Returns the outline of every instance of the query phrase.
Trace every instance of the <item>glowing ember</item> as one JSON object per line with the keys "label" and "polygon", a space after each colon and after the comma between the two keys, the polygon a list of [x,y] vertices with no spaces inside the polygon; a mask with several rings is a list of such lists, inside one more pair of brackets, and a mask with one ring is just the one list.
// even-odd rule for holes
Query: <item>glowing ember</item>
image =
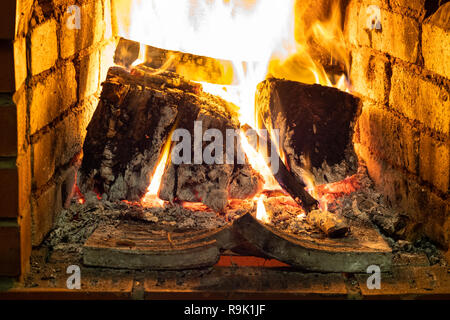
{"label": "glowing ember", "polygon": [[199,211],[208,212],[212,211],[212,210],[202,203],[196,202],[183,202],[182,205],[183,208],[192,211]]}

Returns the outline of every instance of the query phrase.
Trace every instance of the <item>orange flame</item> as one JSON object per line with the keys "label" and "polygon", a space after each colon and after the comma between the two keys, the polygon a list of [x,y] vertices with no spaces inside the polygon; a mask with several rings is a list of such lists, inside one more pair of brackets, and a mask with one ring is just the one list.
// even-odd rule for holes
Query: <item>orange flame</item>
{"label": "orange flame", "polygon": [[163,147],[160,157],[157,163],[156,167],[150,180],[150,184],[148,188],[147,187],[147,192],[141,200],[142,206],[155,207],[161,207],[164,205],[164,201],[159,198],[159,192],[161,184],[162,179],[166,165],[169,159],[171,140],[172,133],[170,133],[168,138],[166,142]]}

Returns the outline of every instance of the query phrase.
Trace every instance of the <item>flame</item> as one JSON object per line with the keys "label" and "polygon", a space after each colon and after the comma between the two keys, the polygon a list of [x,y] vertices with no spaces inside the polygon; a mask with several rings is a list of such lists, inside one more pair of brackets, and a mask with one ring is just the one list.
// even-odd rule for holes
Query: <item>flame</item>
{"label": "flame", "polygon": [[249,162],[253,169],[260,173],[264,180],[263,190],[281,190],[281,188],[276,180],[273,175],[271,170],[268,165],[262,153],[254,149],[250,143],[249,143],[245,134],[242,130],[240,134],[241,139],[241,143],[244,150],[247,156]]}
{"label": "flame", "polygon": [[[348,92],[350,87],[346,75],[349,69],[349,58],[341,26],[342,20],[339,0],[333,1],[329,16],[309,24],[304,21],[307,14],[300,0],[173,0],[119,0],[115,7],[119,35],[128,39],[164,49],[225,60],[232,64],[233,78],[230,85],[222,85],[202,82],[203,90],[233,103],[240,108],[240,122],[257,130],[258,126],[255,108],[255,91],[258,83],[270,76],[312,84],[330,85]],[[264,189],[269,190],[281,189],[264,160],[261,150],[252,148],[242,131],[241,142],[251,166],[261,174],[265,181]],[[162,202],[157,195],[170,148],[166,144],[144,200],[150,198],[159,200],[158,205]],[[328,74],[324,65],[338,65],[343,74]],[[258,212],[264,215],[265,209],[261,196],[258,200]],[[314,181],[307,177],[310,192],[315,193]],[[278,153],[283,162],[287,165],[282,148],[277,145]],[[317,57],[317,52],[324,53],[329,57],[329,62]],[[177,58],[169,59],[161,70],[168,68]],[[140,59],[135,63],[142,63],[145,56],[141,45]]]}
{"label": "flame", "polygon": [[265,196],[263,195],[259,197],[257,201],[257,207],[256,218],[260,221],[265,222],[263,223],[268,223],[270,222],[270,218],[266,210],[264,203]]}
{"label": "flame", "polygon": [[148,188],[147,187],[147,192],[141,200],[142,206],[155,207],[161,207],[164,205],[164,201],[159,198],[159,192],[163,175],[165,170],[166,165],[169,159],[171,140],[173,129],[162,149],[160,157],[157,163],[156,167],[150,180],[150,184]]}

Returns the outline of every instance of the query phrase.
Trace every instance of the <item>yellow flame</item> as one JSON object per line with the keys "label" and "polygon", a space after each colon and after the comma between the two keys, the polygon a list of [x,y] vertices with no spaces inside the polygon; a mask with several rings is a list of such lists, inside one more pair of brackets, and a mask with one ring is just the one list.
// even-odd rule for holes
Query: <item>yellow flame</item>
{"label": "yellow flame", "polygon": [[270,223],[270,218],[266,210],[264,203],[265,196],[263,195],[259,197],[257,201],[257,207],[256,218],[260,221],[264,222],[265,223]]}
{"label": "yellow flame", "polygon": [[263,190],[280,190],[281,188],[276,180],[273,175],[271,170],[268,165],[264,157],[261,152],[257,152],[248,141],[245,133],[241,131],[240,135],[241,139],[241,143],[244,150],[247,156],[249,162],[253,169],[260,173],[264,179],[264,183]]}
{"label": "yellow flame", "polygon": [[171,140],[172,133],[170,133],[168,138],[166,142],[163,147],[161,154],[155,169],[152,176],[150,180],[150,184],[147,189],[147,192],[141,200],[141,203],[145,206],[149,206],[154,207],[158,206],[161,207],[164,205],[164,201],[159,198],[159,192],[163,175],[165,170],[166,165],[169,159]]}

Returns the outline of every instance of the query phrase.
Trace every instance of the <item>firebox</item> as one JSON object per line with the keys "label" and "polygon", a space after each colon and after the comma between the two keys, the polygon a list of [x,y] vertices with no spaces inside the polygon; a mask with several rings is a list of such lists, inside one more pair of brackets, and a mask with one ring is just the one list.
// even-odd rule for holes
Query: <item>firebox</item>
{"label": "firebox", "polygon": [[[62,0],[4,0],[0,36],[3,71],[1,94],[0,186],[3,199],[0,203],[0,275],[20,279],[12,291],[19,294],[34,286],[65,287],[66,267],[75,266],[95,278],[100,267],[125,286],[133,297],[137,279],[129,276],[148,271],[143,287],[146,297],[163,296],[187,291],[204,296],[239,293],[243,284],[224,280],[231,275],[240,279],[255,273],[266,280],[254,286],[253,294],[292,296],[314,294],[348,297],[356,293],[357,297],[431,294],[428,283],[399,294],[395,282],[431,273],[435,274],[431,293],[449,295],[450,287],[447,264],[450,235],[449,183],[450,179],[450,5],[447,1],[353,0],[207,0]],[[385,274],[390,283],[377,293],[365,281],[373,270]],[[318,275],[310,291],[296,287],[298,279]],[[180,273],[186,281],[178,286]],[[93,283],[83,285],[88,292]]]}

